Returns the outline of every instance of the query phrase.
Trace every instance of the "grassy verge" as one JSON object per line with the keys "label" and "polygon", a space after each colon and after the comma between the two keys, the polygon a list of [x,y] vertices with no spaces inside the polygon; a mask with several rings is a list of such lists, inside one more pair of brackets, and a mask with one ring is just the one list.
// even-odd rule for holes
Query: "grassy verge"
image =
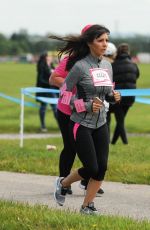
{"label": "grassy verge", "polygon": [[[0,140],[0,170],[19,172],[30,173],[42,174],[47,175],[58,175],[58,167],[59,155],[62,148],[62,138],[53,138],[49,139],[38,139],[25,140],[24,148],[20,149],[18,140]],[[120,140],[115,146],[110,145],[110,151],[108,169],[106,176],[106,180],[113,181],[119,181],[125,183],[131,183],[150,184],[150,174],[149,176],[150,168],[150,152],[149,137],[129,137],[129,145],[123,145]],[[49,151],[46,150],[46,144],[52,144],[57,146],[57,150]],[[75,161],[73,168],[77,168],[80,167],[80,162],[77,157]]]}
{"label": "grassy verge", "polygon": [[[9,96],[14,97],[20,99],[21,97],[21,88],[32,87],[34,87],[36,83],[36,65],[34,64],[28,64],[8,63],[0,63],[0,73],[2,77],[1,80],[0,89],[0,93],[3,93]],[[2,121],[0,127],[0,133],[18,133],[20,128],[20,105],[6,99],[0,97],[0,120]],[[25,108],[25,117],[24,122],[25,128],[25,132],[32,133],[30,132],[37,133],[40,131],[40,123],[39,119],[38,108],[26,107]],[[52,111],[48,108],[46,115],[46,121],[47,127],[51,132],[55,132],[58,131],[58,126],[53,115]],[[34,103],[38,104],[35,100],[25,96],[25,101],[30,101]]]}
{"label": "grassy verge", "polygon": [[23,204],[10,202],[0,201],[0,230],[17,230],[21,229],[22,230],[85,230],[89,229],[94,230],[139,230],[150,230],[150,223],[147,221],[137,221],[127,218],[122,218],[114,216],[110,217],[106,216],[83,216],[79,214],[56,210],[52,209],[48,209],[48,207],[44,206],[39,206],[41,205],[31,207],[31,206]]}

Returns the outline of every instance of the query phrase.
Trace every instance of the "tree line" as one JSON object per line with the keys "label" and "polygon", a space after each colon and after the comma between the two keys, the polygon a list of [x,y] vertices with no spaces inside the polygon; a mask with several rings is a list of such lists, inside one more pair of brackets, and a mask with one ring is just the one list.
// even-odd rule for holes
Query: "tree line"
{"label": "tree line", "polygon": [[[1,33],[0,34],[0,56],[10,55],[11,56],[20,55],[28,53],[32,53],[34,55],[39,54],[44,51],[53,51],[58,50],[62,42],[58,41],[52,40],[48,38],[48,35],[44,36],[36,35],[30,35],[25,31],[24,30],[17,33],[14,33],[8,37]],[[116,36],[110,37],[110,41],[114,43],[116,46],[120,43],[125,42],[129,44],[131,49],[131,54],[135,56],[138,52],[139,53],[143,52],[150,53],[150,36],[135,35],[133,36],[125,36],[127,37],[120,36]]]}

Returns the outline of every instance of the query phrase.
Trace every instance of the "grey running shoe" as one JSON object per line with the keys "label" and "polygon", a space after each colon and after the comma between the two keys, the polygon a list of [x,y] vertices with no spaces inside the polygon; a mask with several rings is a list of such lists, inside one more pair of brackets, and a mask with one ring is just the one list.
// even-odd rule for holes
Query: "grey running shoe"
{"label": "grey running shoe", "polygon": [[98,213],[97,209],[94,207],[94,202],[92,202],[88,204],[89,205],[85,207],[81,206],[80,212],[81,214],[90,215],[97,215]]}
{"label": "grey running shoe", "polygon": [[67,192],[67,188],[63,188],[61,182],[63,178],[64,177],[58,177],[56,180],[55,184],[55,188],[54,197],[55,201],[61,206],[63,206],[63,205],[65,201],[65,196]]}

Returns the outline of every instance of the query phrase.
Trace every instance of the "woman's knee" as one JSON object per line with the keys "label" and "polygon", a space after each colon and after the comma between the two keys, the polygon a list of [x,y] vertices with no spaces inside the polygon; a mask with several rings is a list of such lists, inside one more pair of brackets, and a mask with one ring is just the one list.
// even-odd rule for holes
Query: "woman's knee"
{"label": "woman's knee", "polygon": [[98,169],[97,173],[95,172],[96,173],[92,175],[92,178],[96,180],[101,181],[104,179],[107,169],[107,164],[106,164],[102,166]]}
{"label": "woman's knee", "polygon": [[92,167],[94,166],[90,167],[89,166],[88,170],[90,177],[94,179],[95,178],[96,178],[99,172],[99,170],[98,166],[96,166]]}

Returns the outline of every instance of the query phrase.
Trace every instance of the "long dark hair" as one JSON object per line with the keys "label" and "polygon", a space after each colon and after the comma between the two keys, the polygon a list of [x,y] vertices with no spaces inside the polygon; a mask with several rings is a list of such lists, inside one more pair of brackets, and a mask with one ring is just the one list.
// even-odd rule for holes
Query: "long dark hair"
{"label": "long dark hair", "polygon": [[37,71],[39,72],[41,69],[42,68],[46,66],[47,65],[46,60],[46,59],[48,55],[48,53],[47,52],[43,52],[39,57],[37,64]]}
{"label": "long dark hair", "polygon": [[58,40],[64,42],[62,47],[59,49],[58,58],[59,56],[59,60],[63,54],[67,55],[69,56],[68,61],[66,66],[66,70],[69,71],[75,63],[79,60],[80,60],[86,56],[90,53],[90,50],[87,44],[87,43],[91,43],[92,41],[100,36],[105,33],[109,34],[110,32],[107,28],[101,25],[94,24],[96,25],[91,25],[88,29],[81,33],[81,35],[71,35],[63,37],[60,36],[50,35],[49,38]]}

